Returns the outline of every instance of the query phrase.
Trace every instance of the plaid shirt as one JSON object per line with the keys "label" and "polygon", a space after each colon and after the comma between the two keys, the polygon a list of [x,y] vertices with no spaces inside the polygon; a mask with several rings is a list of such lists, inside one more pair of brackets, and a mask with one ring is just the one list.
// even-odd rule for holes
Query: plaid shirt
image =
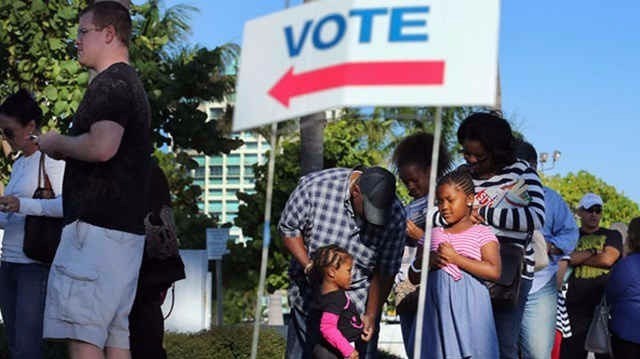
{"label": "plaid shirt", "polygon": [[[399,270],[405,243],[405,212],[397,197],[393,202],[392,217],[384,228],[370,225],[356,217],[353,212],[348,189],[349,179],[352,169],[338,168],[315,172],[301,178],[299,184],[289,197],[281,216],[278,228],[284,238],[302,237],[309,256],[320,247],[332,244],[338,245],[346,249],[354,258],[351,287],[348,292],[360,314],[364,312],[371,277],[375,269],[385,276],[394,276]],[[291,281],[289,289],[289,300],[290,305],[309,313],[313,287],[306,281],[302,266],[293,258],[289,270]]]}

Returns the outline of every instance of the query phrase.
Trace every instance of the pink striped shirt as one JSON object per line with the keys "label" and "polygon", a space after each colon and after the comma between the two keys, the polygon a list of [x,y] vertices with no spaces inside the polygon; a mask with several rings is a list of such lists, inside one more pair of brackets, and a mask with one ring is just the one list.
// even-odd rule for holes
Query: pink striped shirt
{"label": "pink striped shirt", "polygon": [[[478,260],[482,259],[481,248],[485,245],[491,242],[499,242],[490,227],[482,225],[475,225],[461,233],[447,233],[443,227],[437,227],[432,230],[432,234],[431,251],[437,251],[440,244],[445,243],[450,243],[457,253],[471,259]],[[460,280],[462,277],[461,271],[456,264],[449,264],[441,269],[453,276],[454,280]]]}

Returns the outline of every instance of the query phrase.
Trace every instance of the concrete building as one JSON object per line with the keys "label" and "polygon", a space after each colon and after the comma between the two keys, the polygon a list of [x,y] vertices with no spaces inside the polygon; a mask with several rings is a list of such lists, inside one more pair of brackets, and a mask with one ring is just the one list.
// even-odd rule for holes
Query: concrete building
{"label": "concrete building", "polygon": [[[192,172],[194,183],[200,186],[203,190],[202,201],[198,204],[200,209],[205,213],[217,216],[220,224],[227,223],[233,223],[237,215],[240,202],[236,196],[236,192],[254,193],[255,181],[253,165],[257,163],[262,164],[267,161],[266,152],[270,148],[266,140],[261,136],[246,132],[234,133],[229,137],[236,137],[244,141],[244,145],[226,155],[212,156],[196,155],[192,157],[200,166]],[[214,103],[202,104],[210,120],[220,119],[224,111],[224,104]],[[238,243],[247,241],[240,228],[233,226],[230,231],[230,237]]]}

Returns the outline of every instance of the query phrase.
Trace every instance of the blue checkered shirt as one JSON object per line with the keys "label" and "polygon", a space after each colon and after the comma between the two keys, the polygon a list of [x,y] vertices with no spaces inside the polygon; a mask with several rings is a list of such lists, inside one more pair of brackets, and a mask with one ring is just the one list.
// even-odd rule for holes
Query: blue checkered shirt
{"label": "blue checkered shirt", "polygon": [[[333,244],[343,247],[354,257],[351,286],[348,293],[360,313],[364,313],[370,281],[375,269],[383,276],[394,276],[400,268],[405,242],[405,211],[397,198],[393,202],[392,217],[384,228],[370,225],[356,217],[353,212],[348,189],[349,179],[352,169],[338,168],[315,172],[301,178],[300,182],[289,198],[282,213],[278,226],[279,231],[284,238],[302,237],[309,256],[320,247]],[[289,270],[291,281],[289,289],[289,304],[309,314],[313,290],[312,285],[308,283],[303,273],[303,267],[293,258]]]}

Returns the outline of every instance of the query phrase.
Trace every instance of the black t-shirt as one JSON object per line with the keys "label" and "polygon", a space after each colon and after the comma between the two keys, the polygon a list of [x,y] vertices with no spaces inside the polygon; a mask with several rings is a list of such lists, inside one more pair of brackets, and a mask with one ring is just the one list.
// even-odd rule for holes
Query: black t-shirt
{"label": "black t-shirt", "polygon": [[88,132],[95,122],[106,120],[116,122],[125,129],[116,155],[106,162],[86,162],[74,159],[67,159],[63,187],[63,206],[65,223],[81,220],[96,226],[144,235],[143,221],[148,208],[147,201],[151,146],[150,139],[150,106],[142,84],[133,68],[126,63],[116,63],[98,74],[90,84],[73,119],[69,135],[78,136]]}
{"label": "black t-shirt", "polygon": [[339,290],[320,295],[317,299],[315,305],[315,311],[316,309],[321,317],[323,311],[339,315],[338,324],[338,329],[347,340],[351,342],[356,341],[360,336],[362,334],[363,324],[354,304],[347,296],[346,292],[343,290]]}
{"label": "black t-shirt", "polygon": [[[567,305],[570,313],[582,314],[588,319],[593,315],[593,311],[595,307],[600,301],[604,292],[610,269],[598,268],[586,265],[581,265],[575,267],[572,275],[569,280],[567,295]],[[617,231],[604,228],[600,228],[595,232],[588,234],[580,231],[580,237],[575,251],[594,249],[601,251],[607,246],[617,249],[622,256],[623,250],[623,244],[621,234]]]}

